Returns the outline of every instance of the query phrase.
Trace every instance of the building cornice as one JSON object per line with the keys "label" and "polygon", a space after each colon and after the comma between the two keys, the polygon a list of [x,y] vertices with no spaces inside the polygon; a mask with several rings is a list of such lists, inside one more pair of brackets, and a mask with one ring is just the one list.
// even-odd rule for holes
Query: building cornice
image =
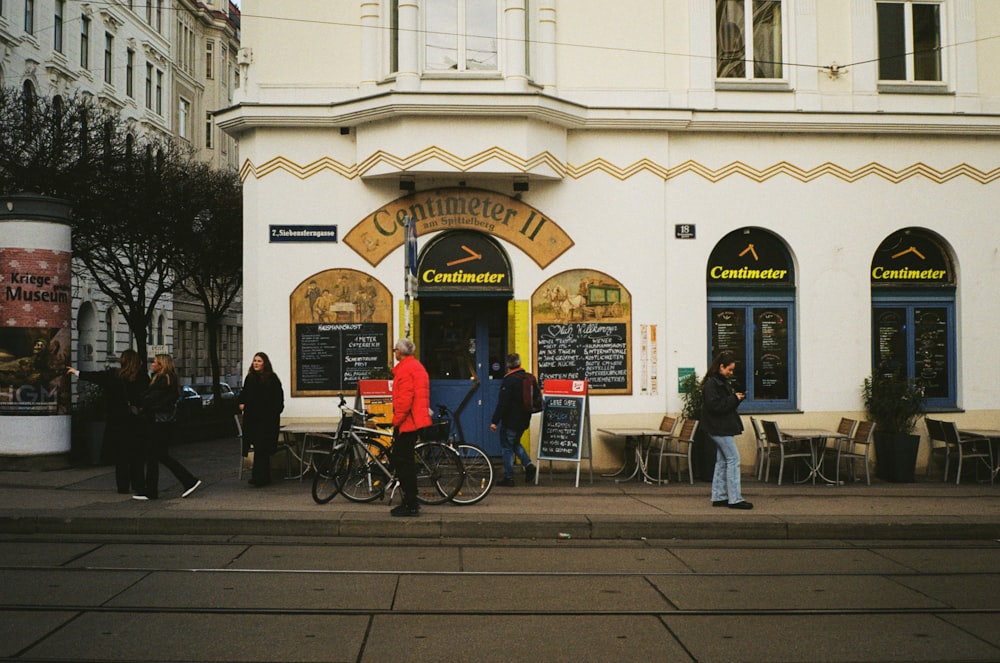
{"label": "building cornice", "polygon": [[433,118],[517,118],[549,123],[566,129],[827,134],[905,134],[969,136],[1000,135],[1000,115],[976,114],[810,112],[719,110],[587,106],[543,94],[487,94],[405,93],[391,92],[327,104],[263,104],[247,102],[217,112],[218,126],[233,136],[257,128],[298,127],[352,127],[406,117]]}

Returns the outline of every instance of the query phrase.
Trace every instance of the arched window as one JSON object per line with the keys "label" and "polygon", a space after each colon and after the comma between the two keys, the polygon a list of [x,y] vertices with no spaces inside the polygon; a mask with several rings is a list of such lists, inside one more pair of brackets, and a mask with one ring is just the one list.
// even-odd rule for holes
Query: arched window
{"label": "arched window", "polygon": [[786,246],[778,236],[759,228],[743,228],[728,234],[716,245],[710,257],[707,270],[709,359],[722,350],[732,351],[738,360],[733,379],[737,390],[748,394],[741,411],[785,411],[797,408],[797,363],[795,342],[796,298],[794,265]]}
{"label": "arched window", "polygon": [[905,228],[892,233],[878,246],[871,264],[872,332],[872,372],[900,372],[912,379],[919,380],[925,395],[925,406],[932,408],[955,408],[957,403],[956,332],[955,309],[956,272],[951,254],[943,241],[930,231],[918,228]]}

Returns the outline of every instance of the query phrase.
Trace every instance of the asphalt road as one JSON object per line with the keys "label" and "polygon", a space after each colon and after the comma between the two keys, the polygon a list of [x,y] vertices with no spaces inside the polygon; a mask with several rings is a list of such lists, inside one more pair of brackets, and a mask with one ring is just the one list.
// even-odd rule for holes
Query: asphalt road
{"label": "asphalt road", "polygon": [[316,661],[385,662],[460,660],[487,661],[1000,661],[1000,544],[990,540],[969,542],[871,541],[549,540],[394,540],[228,536],[147,537],[80,535],[8,535],[0,540],[0,658],[19,661]]}

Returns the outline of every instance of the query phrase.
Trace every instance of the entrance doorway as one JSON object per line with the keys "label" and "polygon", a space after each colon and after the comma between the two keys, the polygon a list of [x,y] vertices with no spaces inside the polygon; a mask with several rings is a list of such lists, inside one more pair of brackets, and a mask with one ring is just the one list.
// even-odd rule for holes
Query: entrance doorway
{"label": "entrance doorway", "polygon": [[499,438],[489,428],[505,369],[507,342],[507,301],[499,298],[487,299],[429,298],[420,300],[420,359],[429,373],[432,409],[441,402],[459,414],[461,425],[467,441],[478,445],[492,456],[500,456]]}

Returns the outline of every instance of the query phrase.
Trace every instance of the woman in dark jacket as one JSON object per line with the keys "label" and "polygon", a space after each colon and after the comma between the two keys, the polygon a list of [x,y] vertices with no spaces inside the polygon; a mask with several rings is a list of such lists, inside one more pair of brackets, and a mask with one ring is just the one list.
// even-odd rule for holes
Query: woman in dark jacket
{"label": "woman in dark jacket", "polygon": [[743,424],[736,410],[745,398],[745,393],[735,392],[728,381],[735,369],[735,357],[731,351],[722,351],[714,357],[702,384],[703,408],[699,425],[717,445],[717,456],[712,484],[712,506],[737,509],[753,509],[752,503],[743,500],[741,493],[740,458],[734,436],[743,432]]}
{"label": "woman in dark jacket", "polygon": [[271,482],[270,456],[276,451],[280,425],[280,414],[283,410],[283,391],[280,379],[274,372],[268,356],[263,351],[254,355],[239,398],[239,405],[243,415],[243,429],[244,445],[253,447],[254,451],[253,467],[249,484],[256,487],[263,487]]}
{"label": "woman in dark jacket", "polygon": [[171,471],[183,487],[182,497],[189,497],[202,483],[168,453],[168,446],[175,426],[177,405],[180,392],[180,388],[172,357],[165,354],[156,354],[152,363],[153,375],[143,402],[143,412],[151,424],[151,428],[145,456],[146,464],[145,493],[133,495],[136,500],[158,499],[158,489],[159,465],[161,463]]}
{"label": "woman in dark jacket", "polygon": [[106,425],[103,442],[115,464],[117,489],[120,494],[133,494],[145,492],[141,446],[146,433],[145,423],[139,413],[150,378],[144,369],[142,359],[136,351],[129,349],[121,354],[118,368],[101,371],[82,371],[69,367],[67,371],[86,381],[91,382],[101,387],[105,397]]}

